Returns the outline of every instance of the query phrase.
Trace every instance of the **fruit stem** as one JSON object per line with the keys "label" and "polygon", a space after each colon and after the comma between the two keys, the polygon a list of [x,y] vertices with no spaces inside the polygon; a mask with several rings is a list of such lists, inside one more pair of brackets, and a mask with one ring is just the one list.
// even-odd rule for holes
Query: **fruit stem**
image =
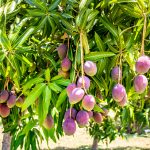
{"label": "fruit stem", "polygon": [[69,45],[69,34],[67,40],[68,41],[67,45],[68,49],[67,47],[67,53],[66,57],[68,57],[69,47],[70,43]]}
{"label": "fruit stem", "polygon": [[82,81],[82,85],[85,92],[86,92],[85,85],[85,84],[84,81],[85,83],[84,78],[84,67],[83,66],[84,62],[84,58],[83,54],[84,56],[83,49],[83,43],[82,39],[83,33],[81,29],[80,36],[80,42],[81,56],[81,67]]}
{"label": "fruit stem", "polygon": [[143,29],[142,40],[141,51],[141,55],[144,55],[144,43],[146,31],[146,27],[147,21],[146,13],[143,13],[144,21],[144,25]]}
{"label": "fruit stem", "polygon": [[79,42],[78,40],[76,46],[77,44],[76,48],[75,59],[74,67],[75,71],[73,78],[73,81],[71,82],[75,82],[78,75],[78,72],[76,77],[77,65],[77,58],[78,50]]}
{"label": "fruit stem", "polygon": [[73,104],[72,106],[71,104],[69,114],[71,120],[72,111],[71,111],[73,107]]}
{"label": "fruit stem", "polygon": [[119,83],[122,84],[122,79],[121,75],[122,77],[121,71],[122,73],[122,49],[120,50],[120,54],[119,67],[119,72],[118,83],[119,85]]}

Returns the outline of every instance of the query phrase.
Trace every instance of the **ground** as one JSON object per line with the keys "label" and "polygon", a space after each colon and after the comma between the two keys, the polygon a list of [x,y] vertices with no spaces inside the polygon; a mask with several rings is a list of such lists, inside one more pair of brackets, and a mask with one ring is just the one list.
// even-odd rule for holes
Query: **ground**
{"label": "ground", "polygon": [[[74,136],[65,136],[60,139],[57,143],[53,143],[52,141],[49,142],[49,146],[54,150],[61,150],[68,149],[72,150],[85,149],[90,149],[91,146],[93,141],[92,140],[92,139],[86,132],[85,128],[78,128],[77,131]],[[103,143],[100,142],[99,145],[99,149],[102,150],[106,149],[109,150],[142,150],[150,150],[150,138],[144,137],[132,137],[127,140],[120,138],[118,138],[110,144],[109,145],[108,147]],[[47,148],[46,142],[45,142],[41,144],[41,148],[42,150],[46,150]],[[2,142],[2,136],[0,136],[0,145]],[[0,135],[2,135],[2,128],[0,128]]]}

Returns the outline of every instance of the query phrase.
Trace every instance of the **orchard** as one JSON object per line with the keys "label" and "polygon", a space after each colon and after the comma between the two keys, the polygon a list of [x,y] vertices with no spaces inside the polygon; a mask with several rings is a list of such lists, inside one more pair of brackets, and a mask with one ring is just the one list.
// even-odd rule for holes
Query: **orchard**
{"label": "orchard", "polygon": [[0,113],[4,136],[2,150],[30,149],[35,150],[40,148],[40,142],[44,140],[57,142],[61,136],[71,136],[75,134],[77,128],[86,128],[88,133],[94,138],[93,149],[98,149],[97,144],[100,140],[108,143],[114,140],[119,136],[123,137],[129,134],[143,134],[144,130],[150,128],[150,89],[149,85],[150,73],[150,9],[150,0],[63,0],[0,0]]}

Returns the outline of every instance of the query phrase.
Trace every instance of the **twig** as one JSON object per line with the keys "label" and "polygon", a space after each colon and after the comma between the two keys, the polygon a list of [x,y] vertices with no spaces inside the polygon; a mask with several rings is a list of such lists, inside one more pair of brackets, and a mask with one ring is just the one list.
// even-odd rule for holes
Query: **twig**
{"label": "twig", "polygon": [[141,51],[141,55],[144,55],[144,43],[146,31],[147,18],[145,13],[143,13],[144,19],[144,25],[143,29],[142,40]]}

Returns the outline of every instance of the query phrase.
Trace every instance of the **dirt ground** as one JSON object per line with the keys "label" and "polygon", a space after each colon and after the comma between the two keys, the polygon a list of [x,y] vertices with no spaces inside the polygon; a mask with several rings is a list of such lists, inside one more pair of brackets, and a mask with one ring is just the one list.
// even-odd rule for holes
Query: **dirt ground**
{"label": "dirt ground", "polygon": [[[65,149],[76,150],[80,149],[85,150],[90,150],[91,148],[92,142],[93,142],[91,137],[87,134],[85,129],[83,128],[78,128],[77,131],[74,136],[65,136],[61,138],[55,143],[51,141],[49,143],[50,148],[54,150],[63,150]],[[142,137],[135,137],[133,138],[129,138],[128,140],[120,138],[118,138],[110,144],[109,145],[108,147],[103,143],[100,142],[99,145],[99,149],[102,150],[138,150],[150,150],[150,138]],[[47,147],[46,142],[43,142],[41,145],[41,149],[43,150],[47,150]],[[0,128],[0,146],[1,148],[2,138],[2,128]]]}

